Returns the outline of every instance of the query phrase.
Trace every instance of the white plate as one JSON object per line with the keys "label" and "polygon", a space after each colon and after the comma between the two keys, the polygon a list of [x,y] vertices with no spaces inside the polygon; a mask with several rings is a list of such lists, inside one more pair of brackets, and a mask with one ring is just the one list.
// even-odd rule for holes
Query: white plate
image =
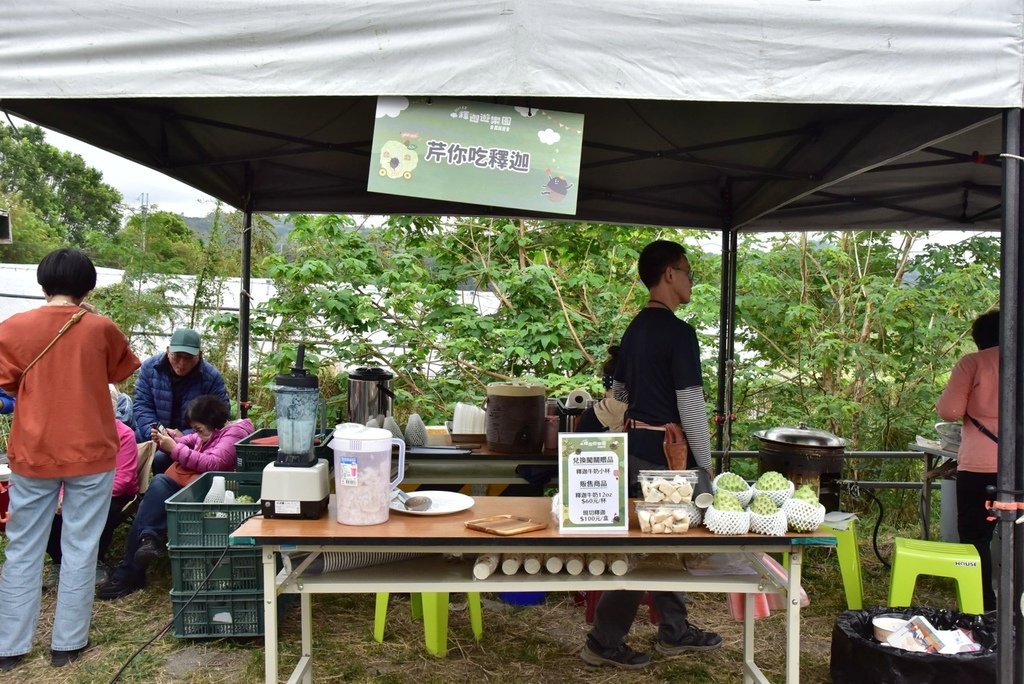
{"label": "white plate", "polygon": [[417,511],[407,510],[397,498],[393,498],[390,504],[390,511],[411,515],[432,516],[450,514],[471,508],[475,502],[472,497],[457,492],[437,491],[419,491],[409,492],[409,496],[425,496],[431,499],[431,507],[425,510]]}

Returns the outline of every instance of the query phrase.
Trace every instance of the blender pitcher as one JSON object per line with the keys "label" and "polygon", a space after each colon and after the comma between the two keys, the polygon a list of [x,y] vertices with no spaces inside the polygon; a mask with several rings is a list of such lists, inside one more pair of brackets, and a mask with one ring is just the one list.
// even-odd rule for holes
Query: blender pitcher
{"label": "blender pitcher", "polygon": [[[392,490],[404,479],[405,441],[393,437],[390,431],[378,428],[370,428],[354,423],[344,423],[336,426],[331,444],[334,451],[337,519],[339,523],[350,525],[373,525],[388,522]],[[395,480],[391,481],[391,467],[392,445],[399,445],[398,475]]]}
{"label": "blender pitcher", "polygon": [[298,348],[296,362],[290,373],[277,376],[275,382],[276,415],[279,448],[275,465],[294,467],[313,467],[316,463],[313,444],[320,401],[317,376],[309,374],[304,368],[304,345],[300,344]]}

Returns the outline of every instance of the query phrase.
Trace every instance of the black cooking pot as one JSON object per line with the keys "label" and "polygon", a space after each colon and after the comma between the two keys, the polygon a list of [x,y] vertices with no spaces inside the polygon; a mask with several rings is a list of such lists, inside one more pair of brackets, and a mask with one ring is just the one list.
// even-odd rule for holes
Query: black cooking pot
{"label": "black cooking pot", "polygon": [[841,478],[847,441],[829,432],[808,427],[806,423],[801,422],[798,427],[780,427],[763,430],[753,433],[759,442],[759,473],[777,470],[797,485],[810,484],[817,490],[821,501],[828,510],[839,510],[838,488],[834,483]]}

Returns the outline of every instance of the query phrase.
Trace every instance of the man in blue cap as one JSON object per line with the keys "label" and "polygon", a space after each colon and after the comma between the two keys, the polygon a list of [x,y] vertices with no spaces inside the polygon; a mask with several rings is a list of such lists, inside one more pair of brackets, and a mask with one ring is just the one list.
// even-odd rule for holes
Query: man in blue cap
{"label": "man in blue cap", "polygon": [[[192,431],[184,420],[184,407],[194,398],[201,395],[214,395],[230,405],[223,376],[217,369],[202,358],[199,333],[189,328],[179,328],[173,332],[166,352],[152,356],[142,364],[135,387],[134,402],[135,431],[138,442],[151,440],[151,428],[162,425],[172,437],[179,437]],[[154,460],[153,473],[162,473],[168,468],[172,460],[162,452],[158,452]]]}

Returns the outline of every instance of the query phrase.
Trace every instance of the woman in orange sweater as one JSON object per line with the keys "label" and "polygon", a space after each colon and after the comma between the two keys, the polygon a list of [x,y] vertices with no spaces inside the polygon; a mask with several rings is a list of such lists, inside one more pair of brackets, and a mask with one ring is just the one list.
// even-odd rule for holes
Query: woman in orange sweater
{"label": "woman in orange sweater", "polygon": [[63,508],[62,562],[51,639],[51,664],[59,667],[77,659],[88,646],[99,538],[107,516],[119,443],[107,383],[125,381],[140,365],[125,336],[110,319],[99,315],[83,300],[96,284],[96,269],[84,252],[62,248],[45,256],[37,268],[37,278],[46,298],[46,305],[13,316],[0,323],[0,386],[18,398],[8,444],[10,468],[10,520],[7,524],[6,560],[0,577],[0,672],[14,669],[30,651],[40,609],[43,555],[62,486],[64,491]]}

